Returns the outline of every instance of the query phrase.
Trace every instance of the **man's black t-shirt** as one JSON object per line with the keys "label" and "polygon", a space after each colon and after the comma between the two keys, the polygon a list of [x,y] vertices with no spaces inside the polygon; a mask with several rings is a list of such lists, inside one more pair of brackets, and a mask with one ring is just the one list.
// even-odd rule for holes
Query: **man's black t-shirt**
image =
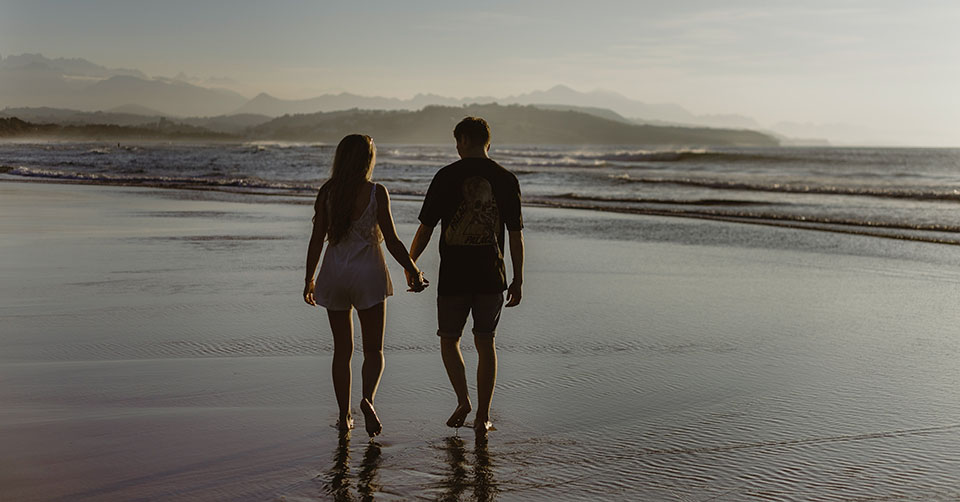
{"label": "man's black t-shirt", "polygon": [[431,228],[441,221],[440,252],[441,259],[438,289],[438,295],[455,295],[503,292],[507,287],[505,266],[503,258],[505,243],[504,227],[514,232],[523,228],[519,185],[517,177],[489,158],[465,158],[443,168],[437,172],[427,192],[419,217],[421,223]]}

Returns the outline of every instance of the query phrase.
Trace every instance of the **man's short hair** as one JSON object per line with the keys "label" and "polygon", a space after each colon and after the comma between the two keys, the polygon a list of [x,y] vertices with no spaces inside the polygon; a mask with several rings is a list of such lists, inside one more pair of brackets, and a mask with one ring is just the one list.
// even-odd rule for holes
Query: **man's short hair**
{"label": "man's short hair", "polygon": [[465,139],[472,145],[487,145],[490,141],[490,129],[488,124],[483,118],[477,117],[473,117],[467,116],[457,124],[454,130],[455,139],[459,142]]}

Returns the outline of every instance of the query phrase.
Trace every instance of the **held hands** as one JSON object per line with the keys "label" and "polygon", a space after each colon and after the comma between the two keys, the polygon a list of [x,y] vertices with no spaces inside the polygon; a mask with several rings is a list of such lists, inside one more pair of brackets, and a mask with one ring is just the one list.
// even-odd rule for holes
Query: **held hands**
{"label": "held hands", "polygon": [[[405,272],[407,277],[408,291],[415,292],[421,292],[429,285],[429,281],[426,280],[421,272],[414,276],[408,272]],[[303,294],[304,302],[312,306],[317,306],[314,294],[315,288],[315,282],[312,278],[305,281]]]}
{"label": "held hands", "polygon": [[314,279],[309,279],[305,281],[305,285],[303,294],[304,300],[308,305],[317,306],[314,295],[315,283]]}
{"label": "held hands", "polygon": [[408,271],[405,270],[405,274],[409,292],[422,292],[429,285],[429,281],[423,275],[422,271],[418,271],[417,274],[412,274]]}
{"label": "held hands", "polygon": [[507,292],[507,300],[506,307],[515,307],[521,303],[522,295],[522,282],[516,279],[509,285]]}

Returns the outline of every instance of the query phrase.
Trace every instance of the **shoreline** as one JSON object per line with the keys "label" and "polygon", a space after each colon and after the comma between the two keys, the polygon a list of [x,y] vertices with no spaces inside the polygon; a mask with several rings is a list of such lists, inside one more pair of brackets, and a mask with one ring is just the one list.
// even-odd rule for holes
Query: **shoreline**
{"label": "shoreline", "polygon": [[[956,231],[934,227],[928,228],[918,228],[900,225],[873,223],[867,224],[828,219],[818,220],[808,218],[797,220],[786,217],[725,215],[707,212],[685,211],[675,211],[667,209],[604,207],[580,205],[573,203],[561,203],[544,199],[523,202],[525,207],[536,207],[618,214],[704,220],[739,224],[768,226],[796,230],[826,232],[850,235],[955,246],[960,246],[960,237],[953,238],[935,235],[914,235],[919,233],[928,232],[935,234],[954,235]],[[13,166],[0,166],[0,182],[23,183],[43,183],[171,190],[182,190],[262,197],[297,199],[289,202],[296,204],[309,204],[309,200],[298,201],[314,197],[314,193],[283,193],[261,189],[245,189],[241,187],[192,185],[184,183],[161,184],[125,183],[121,181],[95,181],[79,179],[54,179],[34,178],[8,174]],[[399,199],[422,201],[423,194],[399,191],[390,193]],[[892,231],[906,232],[898,234]]]}

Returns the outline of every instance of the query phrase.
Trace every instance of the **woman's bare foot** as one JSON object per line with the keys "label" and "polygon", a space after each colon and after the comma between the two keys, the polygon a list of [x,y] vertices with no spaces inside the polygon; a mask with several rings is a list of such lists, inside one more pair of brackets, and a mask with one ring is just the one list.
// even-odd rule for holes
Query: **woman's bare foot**
{"label": "woman's bare foot", "polygon": [[355,427],[353,417],[348,415],[348,416],[339,418],[335,426],[339,431],[347,431],[352,429]]}
{"label": "woman's bare foot", "polygon": [[382,431],[382,425],[371,403],[365,398],[361,400],[360,408],[364,415],[365,423],[365,429],[369,436],[372,437],[379,435]]}
{"label": "woman's bare foot", "polygon": [[458,407],[450,417],[446,423],[447,426],[457,428],[462,427],[467,416],[473,408],[468,401],[467,403],[458,405]]}

